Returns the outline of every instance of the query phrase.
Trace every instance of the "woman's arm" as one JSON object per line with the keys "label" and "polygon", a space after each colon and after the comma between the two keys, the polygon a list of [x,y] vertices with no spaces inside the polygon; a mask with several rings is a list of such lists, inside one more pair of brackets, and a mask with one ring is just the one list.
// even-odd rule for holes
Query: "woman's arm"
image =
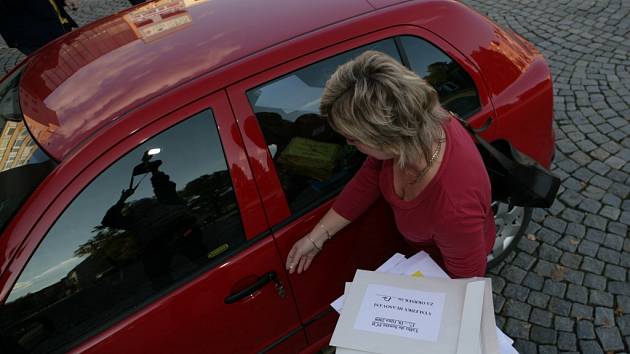
{"label": "woman's arm", "polygon": [[311,231],[311,232],[296,242],[293,246],[288,255],[286,265],[287,270],[291,273],[297,272],[299,274],[309,268],[312,261],[317,253],[322,250],[325,242],[332,238],[331,237],[351,222],[340,215],[333,208],[332,207]]}
{"label": "woman's arm", "polygon": [[332,207],[324,216],[311,232],[296,242],[293,246],[287,258],[286,267],[290,274],[297,271],[298,274],[308,269],[315,256],[323,247],[326,241],[366,210],[377,199],[380,194],[378,183],[382,162],[368,157],[359,170],[336,199]]}

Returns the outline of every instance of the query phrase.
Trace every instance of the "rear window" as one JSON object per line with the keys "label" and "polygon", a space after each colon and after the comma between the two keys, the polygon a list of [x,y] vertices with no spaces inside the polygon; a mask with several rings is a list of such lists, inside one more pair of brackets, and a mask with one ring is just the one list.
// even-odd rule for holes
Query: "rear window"
{"label": "rear window", "polygon": [[48,174],[52,171],[56,164],[51,158],[38,147],[28,131],[22,119],[22,113],[19,106],[18,85],[22,70],[17,70],[8,77],[4,82],[0,83],[0,220],[0,234],[15,213],[28,197]]}

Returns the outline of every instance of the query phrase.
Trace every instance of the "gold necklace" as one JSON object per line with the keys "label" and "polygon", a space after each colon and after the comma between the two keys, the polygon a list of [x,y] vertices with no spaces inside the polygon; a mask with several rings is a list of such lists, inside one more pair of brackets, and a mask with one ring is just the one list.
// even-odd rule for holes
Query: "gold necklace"
{"label": "gold necklace", "polygon": [[[443,143],[446,139],[442,137],[440,137],[439,141],[438,139],[438,144],[430,159],[425,167],[420,173],[416,175],[414,180],[407,182],[408,185],[412,185],[417,183],[424,177],[431,167],[437,158],[441,149],[442,141]],[[410,174],[410,172],[408,171],[404,171],[408,174]]]}

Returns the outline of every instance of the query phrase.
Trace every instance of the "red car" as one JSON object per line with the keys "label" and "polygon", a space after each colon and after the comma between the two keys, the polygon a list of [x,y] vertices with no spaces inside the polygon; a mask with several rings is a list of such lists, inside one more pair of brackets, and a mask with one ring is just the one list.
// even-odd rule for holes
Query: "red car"
{"label": "red car", "polygon": [[[338,65],[370,48],[390,54],[422,76],[435,87],[444,106],[480,127],[490,116],[494,122],[482,135],[491,142],[504,139],[548,167],[554,151],[551,74],[541,54],[520,36],[501,28],[465,6],[454,1],[346,0],[296,1],[164,0],[144,4],[96,22],[56,40],[35,53],[0,82],[0,189],[0,352],[181,353],[313,353],[326,346],[338,316],[328,304],[340,295],[357,268],[373,269],[404,246],[385,203],[380,202],[331,241],[306,273],[288,275],[283,266],[292,244],[312,228],[363,161],[363,156],[332,131],[318,112],[319,97],[325,82]],[[527,226],[532,210],[496,204],[498,236],[491,264],[507,253]]]}

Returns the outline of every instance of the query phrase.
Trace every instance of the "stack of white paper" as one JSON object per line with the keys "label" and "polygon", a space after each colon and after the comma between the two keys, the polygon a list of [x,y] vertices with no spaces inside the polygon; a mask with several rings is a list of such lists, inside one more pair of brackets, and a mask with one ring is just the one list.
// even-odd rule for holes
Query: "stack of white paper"
{"label": "stack of white paper", "polygon": [[[408,277],[394,277],[359,270],[353,283],[347,283],[345,295],[333,302],[332,307],[342,314],[330,344],[336,346],[338,354],[364,353],[438,353],[491,353],[512,354],[517,352],[512,346],[513,341],[495,326],[491,286],[488,278],[466,279],[445,282],[438,279],[448,279],[448,275],[423,251],[407,259],[402,254],[396,254],[378,268],[377,272],[417,277],[423,279],[410,285]],[[345,296],[354,295],[352,308],[343,312]],[[456,299],[451,295],[448,301],[449,308],[444,309],[446,294],[462,294]]]}

